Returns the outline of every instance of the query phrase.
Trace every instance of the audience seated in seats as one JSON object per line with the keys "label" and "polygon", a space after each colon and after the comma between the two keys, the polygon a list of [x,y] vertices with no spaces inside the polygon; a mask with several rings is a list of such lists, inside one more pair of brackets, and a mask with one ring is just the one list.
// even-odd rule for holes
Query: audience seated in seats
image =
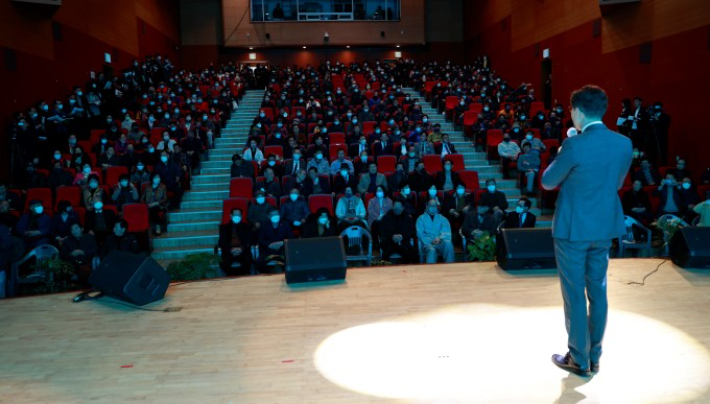
{"label": "audience seated in seats", "polygon": [[115,185],[111,198],[120,213],[124,204],[137,203],[139,200],[139,193],[137,187],[129,181],[129,178],[127,174],[120,174],[118,184]]}
{"label": "audience seated in seats", "polygon": [[710,198],[703,202],[699,203],[694,206],[693,211],[700,216],[700,218],[697,224],[698,227],[710,227]]}
{"label": "audience seated in seats", "polygon": [[486,182],[486,191],[482,193],[479,202],[478,200],[478,205],[486,205],[494,216],[498,222],[504,220],[505,212],[509,205],[505,194],[497,189],[496,183],[495,179],[488,179]]}
{"label": "audience seated in seats", "polygon": [[656,169],[652,167],[650,162],[647,158],[641,159],[640,169],[635,171],[632,175],[632,180],[637,180],[641,182],[642,186],[653,186],[661,184],[661,180],[660,175]]}
{"label": "audience seated in seats", "polygon": [[118,220],[113,227],[112,234],[109,235],[100,247],[99,254],[99,258],[103,259],[113,251],[118,251],[136,254],[140,252],[140,246],[136,237],[133,235],[127,232],[128,224],[125,220]]}
{"label": "audience seated in seats", "polygon": [[501,166],[503,174],[503,178],[506,179],[510,178],[509,171],[509,164],[512,162],[516,162],[521,150],[517,143],[511,141],[509,133],[503,134],[503,139],[501,143],[499,143],[497,147],[499,155],[501,159]]}
{"label": "audience seated in seats", "polygon": [[4,225],[8,228],[12,235],[16,235],[16,228],[19,218],[15,214],[11,213],[10,204],[7,200],[0,200],[0,225]]}
{"label": "audience seated in seats", "polygon": [[265,176],[265,172],[268,168],[272,170],[275,178],[280,179],[284,174],[284,170],[279,157],[274,154],[269,154],[267,158],[267,163],[262,169],[259,176]]}
{"label": "audience seated in seats", "polygon": [[121,165],[120,158],[116,155],[114,147],[110,145],[106,151],[99,156],[97,163],[101,169],[105,172],[107,168],[111,167],[115,167]]}
{"label": "audience seated in seats", "polygon": [[420,160],[415,149],[415,146],[410,145],[407,150],[407,153],[402,155],[399,159],[399,163],[403,164],[404,169],[407,173],[411,173],[415,171]]}
{"label": "audience seated in seats", "polygon": [[324,155],[323,151],[319,150],[314,153],[314,157],[308,161],[307,166],[308,168],[315,167],[319,174],[330,174],[330,166],[327,159],[323,157]]}
{"label": "audience seated in seats", "polygon": [[72,185],[76,185],[86,190],[89,186],[89,180],[92,174],[94,175],[98,182],[98,174],[92,170],[90,163],[84,163],[80,172],[77,172]]}
{"label": "audience seated in seats", "polygon": [[370,162],[368,169],[368,173],[360,176],[359,182],[357,186],[357,190],[360,195],[364,195],[366,193],[374,193],[377,187],[381,187],[385,190],[387,190],[387,181],[385,176],[377,171],[377,166],[375,162]]}
{"label": "audience seated in seats", "polygon": [[[486,234],[491,235],[495,234],[499,222],[494,215],[492,215],[488,206],[479,204],[475,209],[469,209],[460,230],[462,237],[465,237],[469,245],[473,245],[476,239]],[[468,251],[464,251],[464,254],[468,254]]]}
{"label": "audience seated in seats", "polygon": [[330,216],[328,209],[324,207],[317,209],[317,212],[310,214],[305,223],[303,229],[301,236],[303,238],[326,237],[334,237],[339,235],[336,222],[334,218]]}
{"label": "audience seated in seats", "polygon": [[237,153],[232,156],[232,164],[230,167],[231,174],[231,178],[246,177],[254,179],[255,177],[254,167],[251,161],[242,158],[241,154]]}
{"label": "audience seated in seats", "polygon": [[355,175],[366,174],[369,170],[369,163],[375,161],[371,158],[370,158],[367,152],[363,151],[359,157],[359,162],[357,158],[354,164]]}
{"label": "audience seated in seats", "polygon": [[430,175],[426,171],[424,163],[420,160],[415,171],[409,175],[408,183],[412,191],[418,193],[428,190],[432,186],[434,181]]}
{"label": "audience seated in seats", "polygon": [[446,191],[451,191],[455,189],[457,185],[461,183],[458,173],[453,171],[453,163],[450,161],[445,161],[443,165],[444,170],[437,173],[435,179],[435,186],[437,190]]}
{"label": "audience seated in seats", "polygon": [[531,151],[539,155],[548,149],[540,138],[535,138],[532,131],[527,131],[524,140],[522,140],[522,145],[524,150],[525,144],[530,144],[531,148]]}
{"label": "audience seated in seats", "polygon": [[301,229],[302,226],[310,213],[308,204],[300,194],[298,188],[294,188],[289,191],[288,200],[284,201],[281,206],[280,211],[281,220],[289,224],[292,229]]}
{"label": "audience seated in seats", "polygon": [[314,167],[308,168],[308,176],[313,186],[313,190],[312,194],[327,194],[331,193],[331,188],[328,180],[321,179],[318,174],[318,170]]}
{"label": "audience seated in seats", "polygon": [[523,143],[523,152],[519,155],[517,165],[519,170],[526,178],[526,184],[525,193],[530,196],[535,194],[533,188],[535,184],[535,180],[541,166],[541,162],[539,154],[533,151],[530,143]]}
{"label": "audience seated in seats", "polygon": [[676,168],[669,168],[666,172],[667,174],[671,174],[677,179],[692,178],[690,170],[686,168],[686,163],[685,159],[679,158],[676,162]]}
{"label": "audience seated in seats", "polygon": [[160,174],[161,182],[166,188],[170,192],[174,195],[170,198],[169,207],[174,208],[179,207],[184,192],[183,191],[181,181],[181,171],[179,166],[173,162],[169,160],[169,156],[167,152],[163,151],[160,157],[160,162],[155,165],[153,173]]}
{"label": "audience seated in seats", "polygon": [[357,225],[367,229],[367,225],[365,222],[367,213],[362,199],[353,193],[352,188],[348,186],[345,188],[343,196],[337,201],[335,213],[338,220],[338,231],[341,232],[346,228],[355,225]]}
{"label": "audience seated in seats", "polygon": [[301,168],[297,173],[289,178],[284,185],[284,189],[297,189],[302,197],[307,200],[310,195],[314,193],[313,190],[313,181],[308,177],[307,172],[305,168]]}
{"label": "audience seated in seats", "polygon": [[245,161],[253,161],[260,165],[264,159],[264,155],[262,151],[258,147],[258,138],[251,138],[249,141],[249,147],[243,151],[243,155],[242,156]]}
{"label": "audience seated in seats", "polygon": [[345,149],[339,149],[337,153],[337,159],[332,162],[330,167],[332,176],[341,171],[342,168],[348,169],[349,173],[354,174],[355,170],[353,165],[351,161],[347,160],[345,157]]}
{"label": "audience seated in seats", "polygon": [[269,212],[274,207],[266,202],[266,193],[259,189],[254,192],[254,198],[255,202],[249,205],[249,212],[247,215],[247,219],[252,225],[254,233],[257,233],[261,227],[269,223]]}
{"label": "audience seated in seats", "polygon": [[447,197],[445,193],[444,206],[442,212],[448,219],[452,227],[452,234],[455,238],[469,210],[474,208],[475,204],[475,194],[466,192],[465,187],[463,183],[459,183],[456,186],[456,190]]}
{"label": "audience seated in seats", "polygon": [[257,263],[257,267],[261,273],[266,270],[268,263],[275,255],[277,260],[283,263],[284,249],[284,240],[295,237],[290,225],[281,219],[279,212],[276,208],[272,208],[268,214],[268,223],[265,223],[261,226],[259,234],[259,255]]}
{"label": "audience seated in seats", "polygon": [[62,167],[61,161],[56,161],[53,166],[52,170],[49,175],[48,180],[47,186],[52,189],[55,189],[61,186],[72,186],[73,178],[70,172],[69,172]]}
{"label": "audience seated in seats", "polygon": [[167,189],[161,180],[161,176],[155,172],[151,177],[150,185],[146,189],[142,196],[142,202],[148,206],[149,214],[149,220],[152,228],[155,235],[159,236],[166,224],[165,221],[165,216],[167,211],[168,205]]}
{"label": "audience seated in seats", "polygon": [[[253,233],[249,225],[243,221],[243,213],[240,208],[236,208],[231,211],[231,221],[220,226],[218,244],[221,251],[221,261],[220,265],[223,271],[228,275],[249,275],[252,261],[252,254],[251,250],[253,237]],[[238,268],[231,268],[236,261],[240,264]]]}
{"label": "audience seated in seats", "polygon": [[412,191],[408,183],[404,183],[400,189],[400,198],[402,199],[405,211],[414,218],[417,214],[418,197],[418,193]]}
{"label": "audience seated in seats", "polygon": [[672,214],[681,217],[686,213],[687,206],[684,202],[683,197],[680,191],[682,189],[681,185],[676,180],[673,174],[666,174],[665,178],[661,183],[656,193],[660,198],[660,205],[658,215],[659,217],[665,214]]}
{"label": "audience seated in seats", "polygon": [[680,185],[679,192],[681,197],[683,208],[683,218],[686,222],[690,223],[694,220],[697,215],[694,211],[694,207],[700,202],[698,195],[697,190],[694,186],[690,178],[684,177]]}
{"label": "audience seated in seats", "polygon": [[21,237],[27,250],[30,250],[40,245],[49,244],[51,233],[51,217],[46,213],[44,213],[44,207],[41,200],[32,200],[29,204],[29,211],[20,217],[16,227],[16,234]]}
{"label": "audience seated in seats", "polygon": [[144,183],[148,183],[151,181],[151,177],[152,173],[147,169],[144,163],[139,161],[136,165],[131,174],[130,181],[133,185],[140,186]]}
{"label": "audience seated in seats", "polygon": [[85,221],[85,227],[87,232],[95,236],[99,243],[103,243],[108,235],[112,232],[117,219],[116,214],[111,210],[105,210],[102,202],[99,201],[95,202],[91,211],[87,211]]}
{"label": "audience seated in seats", "polygon": [[60,257],[64,260],[72,263],[77,270],[82,266],[91,264],[98,251],[98,246],[97,241],[93,235],[89,233],[85,233],[79,223],[74,223],[71,227],[70,235],[63,240],[60,251]]}
{"label": "audience seated in seats", "polygon": [[504,228],[535,228],[536,222],[536,216],[529,211],[532,205],[530,200],[525,197],[521,197],[518,201],[515,211],[508,213],[503,225]]}
{"label": "audience seated in seats", "polygon": [[64,239],[69,236],[71,230],[71,226],[76,223],[79,223],[79,219],[75,212],[74,212],[70,202],[63,200],[57,204],[57,208],[55,214],[51,217],[50,233],[55,245],[60,247]]}
{"label": "audience seated in seats", "polygon": [[377,186],[375,192],[375,196],[369,200],[367,208],[367,217],[368,227],[373,238],[373,240],[377,240],[382,219],[387,212],[392,208],[392,200],[385,195],[385,189],[381,186]]}
{"label": "audience seated in seats", "polygon": [[255,184],[255,190],[259,190],[264,191],[265,195],[276,198],[280,198],[282,191],[280,181],[275,177],[274,171],[271,167],[267,167],[264,173],[264,179],[260,181]]}
{"label": "audience seated in seats", "polygon": [[416,220],[416,226],[417,236],[425,258],[425,263],[436,263],[437,259],[437,253],[441,254],[446,263],[454,262],[454,250],[451,235],[451,227],[449,222],[443,215],[439,214],[437,204],[435,200],[431,199],[427,202],[426,211]]}
{"label": "audience seated in seats", "polygon": [[20,197],[14,193],[9,191],[8,192],[7,183],[3,182],[0,182],[0,201],[7,201],[10,209],[15,210],[20,210],[22,206],[21,205]]}
{"label": "audience seated in seats", "polygon": [[625,192],[622,197],[622,203],[624,214],[633,218],[645,225],[649,225],[653,221],[654,217],[649,195],[642,188],[642,182],[639,180],[635,180],[632,185],[632,189]]}
{"label": "audience seated in seats", "polygon": [[97,202],[104,202],[105,196],[102,188],[99,187],[99,177],[95,174],[90,174],[88,181],[88,187],[85,188],[83,192],[83,203],[87,210],[90,211],[94,209],[94,204]]}
{"label": "audience seated in seats", "polygon": [[284,174],[287,175],[295,176],[300,169],[307,169],[307,165],[306,160],[302,158],[303,154],[300,149],[296,149],[292,156],[293,158],[285,162],[284,169]]}
{"label": "audience seated in seats", "polygon": [[379,242],[382,252],[382,259],[385,261],[390,261],[393,254],[399,254],[403,263],[416,263],[419,261],[417,255],[417,247],[415,243],[416,230],[413,217],[405,211],[403,198],[395,198],[392,207],[384,216],[381,220],[379,232]]}

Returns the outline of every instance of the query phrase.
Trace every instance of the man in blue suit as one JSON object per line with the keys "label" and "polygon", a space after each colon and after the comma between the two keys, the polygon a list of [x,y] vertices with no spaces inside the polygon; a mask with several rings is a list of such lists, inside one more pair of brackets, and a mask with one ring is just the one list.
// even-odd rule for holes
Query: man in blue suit
{"label": "man in blue suit", "polygon": [[[552,355],[553,363],[561,368],[582,376],[598,372],[608,311],[607,292],[607,278],[608,254],[612,239],[625,233],[624,215],[617,191],[621,188],[632,161],[632,145],[628,138],[609,130],[601,121],[607,109],[609,99],[600,87],[588,85],[571,93],[571,114],[574,125],[580,134],[566,140],[553,163],[545,171],[542,178],[543,188],[550,190],[560,186],[553,222],[553,235],[564,303],[569,352],[565,355]],[[587,295],[589,299],[589,314],[587,310]]]}

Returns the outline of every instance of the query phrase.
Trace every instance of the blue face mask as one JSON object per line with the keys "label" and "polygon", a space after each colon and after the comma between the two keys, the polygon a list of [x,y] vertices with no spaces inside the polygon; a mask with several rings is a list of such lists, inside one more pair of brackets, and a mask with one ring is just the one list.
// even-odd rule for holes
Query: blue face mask
{"label": "blue face mask", "polygon": [[496,188],[496,186],[494,185],[488,185],[487,188],[488,191],[491,192],[495,192]]}

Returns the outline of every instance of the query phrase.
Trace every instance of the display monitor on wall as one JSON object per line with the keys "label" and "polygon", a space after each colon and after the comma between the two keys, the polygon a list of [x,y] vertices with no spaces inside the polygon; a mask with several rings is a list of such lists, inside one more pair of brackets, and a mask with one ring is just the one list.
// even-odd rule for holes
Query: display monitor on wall
{"label": "display monitor on wall", "polygon": [[330,21],[400,21],[400,0],[267,0],[250,0],[251,22],[282,22],[286,21],[297,22]]}

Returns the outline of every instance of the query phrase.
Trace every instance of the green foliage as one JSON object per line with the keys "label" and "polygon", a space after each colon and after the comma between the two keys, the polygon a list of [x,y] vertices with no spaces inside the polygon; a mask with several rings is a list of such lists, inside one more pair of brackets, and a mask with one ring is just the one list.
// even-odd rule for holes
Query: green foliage
{"label": "green foliage", "polygon": [[389,261],[387,261],[380,259],[373,258],[370,264],[372,266],[389,266],[393,265],[393,263]]}
{"label": "green foliage", "polygon": [[467,247],[470,261],[494,261],[496,248],[495,237],[491,236],[487,231],[483,231],[479,236],[475,238],[473,242],[468,242]]}
{"label": "green foliage", "polygon": [[213,254],[205,253],[187,255],[183,260],[177,261],[169,264],[167,271],[173,281],[179,280],[183,281],[203,279],[217,276],[218,272],[219,257]]}
{"label": "green foliage", "polygon": [[33,293],[55,293],[79,289],[78,284],[71,280],[76,271],[72,264],[58,258],[50,258],[41,261],[32,266],[33,273],[27,277],[32,278],[44,279],[39,283],[31,289]]}

